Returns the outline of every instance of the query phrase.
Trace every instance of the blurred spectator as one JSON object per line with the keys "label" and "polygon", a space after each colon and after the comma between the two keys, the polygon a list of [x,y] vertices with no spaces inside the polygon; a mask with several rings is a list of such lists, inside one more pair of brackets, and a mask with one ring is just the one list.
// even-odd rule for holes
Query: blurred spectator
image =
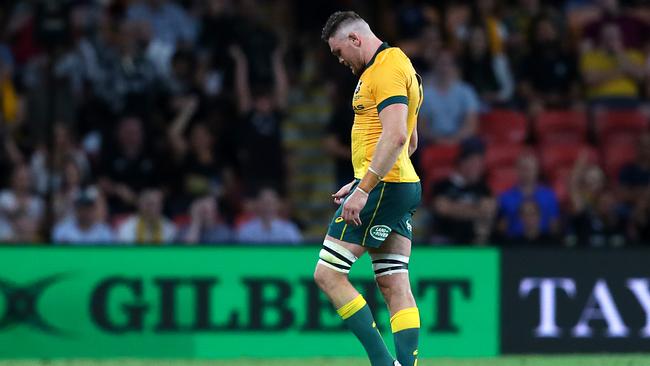
{"label": "blurred spectator", "polygon": [[573,231],[568,237],[567,241],[569,245],[587,246],[594,247],[619,247],[625,244],[625,223],[617,212],[616,203],[616,199],[611,192],[605,191],[596,197],[593,206],[585,206],[582,210],[578,211],[570,217],[570,225]]}
{"label": "blurred spectator", "polygon": [[508,53],[518,56],[535,49],[529,44],[531,31],[534,32],[536,19],[545,18],[558,23],[560,20],[551,6],[539,0],[517,0],[515,6],[511,9],[510,13],[506,18],[504,22],[508,31]]}
{"label": "blurred spectator", "polygon": [[458,71],[451,53],[447,51],[443,51],[436,61],[433,76],[424,80],[424,100],[419,113],[420,119],[418,125],[419,139],[423,146],[433,143],[456,143],[472,135],[476,132],[480,102],[473,88],[458,79]]}
{"label": "blurred spectator", "polygon": [[13,216],[20,212],[20,217],[26,217],[30,220],[32,220],[38,229],[44,216],[45,210],[45,206],[43,201],[40,197],[33,193],[33,182],[30,170],[26,165],[19,165],[14,167],[11,176],[10,188],[0,190],[0,211],[6,215]]}
{"label": "blurred spectator", "polygon": [[286,164],[282,142],[282,122],[283,114],[287,104],[288,81],[282,58],[283,50],[279,48],[274,51],[273,55],[274,83],[272,90],[263,85],[257,86],[253,89],[249,83],[248,66],[248,60],[239,47],[234,46],[229,51],[236,65],[236,92],[239,115],[242,120],[239,132],[239,147],[240,171],[249,193],[254,192],[265,186],[270,186],[282,194],[285,192],[286,176]]}
{"label": "blurred spectator", "polygon": [[117,126],[115,146],[108,145],[102,152],[102,160],[99,173],[100,184],[103,191],[107,193],[109,206],[111,214],[125,213],[131,211],[137,201],[135,192],[158,182],[160,178],[156,160],[147,150],[142,122],[137,117],[124,117]]}
{"label": "blurred spectator", "polygon": [[558,26],[549,17],[542,17],[534,20],[531,25],[529,50],[524,57],[521,66],[519,82],[519,90],[532,114],[544,108],[564,108],[572,106],[577,100],[579,90],[577,66],[577,60],[572,53],[565,50]]}
{"label": "blurred spectator", "polygon": [[51,146],[53,148],[52,165],[53,171],[48,173],[48,157],[48,146],[40,146],[38,150],[33,153],[30,165],[31,171],[35,179],[35,187],[39,194],[44,194],[50,190],[57,190],[61,187],[63,178],[65,165],[69,160],[73,160],[79,170],[80,179],[87,177],[90,173],[90,165],[86,156],[82,150],[77,145],[70,129],[70,128],[60,123],[56,123],[53,128],[53,135]]}
{"label": "blurred spectator", "polygon": [[484,178],[484,158],[485,148],[482,142],[474,137],[463,141],[455,170],[450,177],[434,185],[431,207],[434,217],[434,225],[436,237],[433,241],[454,244],[486,244],[491,232],[492,222],[496,212],[496,203]]}
{"label": "blurred spectator", "polygon": [[498,231],[505,237],[511,239],[526,236],[525,230],[532,230],[524,226],[528,223],[522,221],[522,217],[532,213],[533,208],[529,207],[524,210],[522,206],[527,202],[532,202],[538,218],[539,227],[536,231],[545,236],[552,236],[559,233],[560,210],[556,196],[552,189],[543,185],[539,181],[539,163],[534,154],[528,153],[519,157],[517,164],[518,182],[513,188],[501,194],[498,200],[499,212]]}
{"label": "blurred spectator", "polygon": [[542,246],[557,245],[558,241],[553,238],[549,233],[545,233],[540,229],[543,227],[541,211],[537,201],[531,199],[522,202],[518,209],[517,218],[521,222],[522,230],[521,234],[506,239],[505,242],[513,246]]}
{"label": "blurred spectator", "polygon": [[193,244],[226,243],[235,239],[233,230],[223,221],[218,212],[217,201],[215,197],[210,196],[195,200],[190,207],[191,221],[187,226],[180,229],[178,235],[179,241]]}
{"label": "blurred spectator", "polygon": [[650,246],[650,187],[646,187],[645,191],[638,198],[631,217],[629,231],[632,242]]}
{"label": "blurred spectator", "polygon": [[619,212],[616,199],[612,192],[607,189],[605,175],[599,166],[589,162],[588,152],[583,152],[577,160],[571,174],[569,191],[572,204],[572,208],[569,220],[571,230],[567,239],[567,244],[571,246],[615,247],[622,246],[625,242],[625,223]]}
{"label": "blurred spectator", "polygon": [[169,128],[168,135],[173,155],[174,174],[179,185],[177,192],[184,209],[188,206],[191,201],[202,196],[222,193],[222,189],[224,178],[224,166],[215,149],[215,138],[207,123],[196,123],[191,127],[188,140],[184,136],[184,132],[197,105],[197,99],[189,97],[185,99],[181,110]]}
{"label": "blurred spectator", "polygon": [[124,243],[151,244],[171,243],[176,238],[176,229],[173,223],[163,216],[162,212],[163,206],[163,194],[158,188],[146,188],[139,193],[137,214],[132,215],[125,219],[119,226],[117,230],[117,241]]}
{"label": "blurred spectator", "polygon": [[43,238],[39,235],[40,222],[31,217],[28,211],[24,210],[17,210],[10,216],[11,226],[11,236],[10,241],[17,244],[26,244],[43,242]]}
{"label": "blurred spectator", "polygon": [[100,205],[101,195],[95,186],[90,186],[77,191],[74,200],[74,214],[68,216],[64,218],[56,224],[53,230],[52,238],[55,243],[64,244],[110,244],[113,240],[113,234],[110,227],[106,223],[101,220]]}
{"label": "blurred spectator", "polygon": [[301,242],[302,236],[297,226],[292,222],[286,219],[280,218],[280,210],[281,202],[277,192],[269,188],[263,188],[259,193],[254,204],[255,213],[253,218],[240,225],[236,232],[237,241],[245,243],[287,243],[296,244]]}
{"label": "blurred spectator", "polygon": [[354,174],[351,162],[351,136],[350,131],[353,123],[354,115],[348,103],[339,103],[338,107],[334,111],[327,127],[327,132],[323,143],[325,151],[334,159],[335,163],[337,187],[341,187],[353,180]]}
{"label": "blurred spectator", "polygon": [[54,216],[57,221],[73,215],[75,211],[75,201],[78,195],[80,194],[83,183],[81,170],[76,161],[72,159],[68,159],[64,164],[62,170],[62,175],[60,184],[53,193],[53,204]]}
{"label": "blurred spectator", "polygon": [[650,29],[649,25],[639,17],[636,17],[633,13],[629,14],[621,6],[618,0],[596,0],[595,3],[599,6],[601,13],[599,18],[589,23],[584,27],[583,32],[584,37],[581,47],[584,50],[588,50],[596,45],[605,27],[613,23],[620,31],[624,48],[640,50],[647,46],[648,36]]}
{"label": "blurred spectator", "polygon": [[614,23],[609,23],[602,26],[599,42],[593,50],[586,51],[581,57],[580,66],[583,78],[586,85],[586,94],[590,101],[602,103],[612,106],[629,106],[636,102],[639,95],[638,83],[644,80],[645,72],[643,67],[644,57],[639,51],[625,48],[623,44],[619,27]]}
{"label": "blurred spectator", "polygon": [[474,26],[470,30],[466,49],[461,60],[463,79],[474,87],[478,93],[483,103],[487,105],[501,105],[509,102],[514,92],[514,82],[507,57],[504,53],[490,53],[486,31],[481,26]]}
{"label": "blurred spectator", "polygon": [[639,137],[637,148],[637,156],[635,161],[624,166],[621,170],[619,176],[619,186],[621,190],[623,201],[630,205],[634,205],[643,194],[650,186],[650,133],[646,133]]}
{"label": "blurred spectator", "polygon": [[145,29],[146,31],[152,33],[146,38],[149,38],[149,45],[147,53],[152,61],[157,64],[159,71],[163,74],[167,74],[169,67],[169,61],[179,44],[193,44],[196,37],[198,26],[197,21],[180,6],[173,1],[165,0],[138,0],[131,3],[127,12],[127,18]]}

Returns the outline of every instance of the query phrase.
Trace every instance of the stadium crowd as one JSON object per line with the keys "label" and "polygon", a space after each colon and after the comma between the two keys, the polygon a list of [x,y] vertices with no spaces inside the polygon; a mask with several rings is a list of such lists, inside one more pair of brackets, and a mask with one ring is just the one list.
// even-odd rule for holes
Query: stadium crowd
{"label": "stadium crowd", "polygon": [[[8,0],[0,2],[0,172],[0,242],[26,243],[94,244],[101,243],[299,243],[317,239],[304,234],[305,224],[292,208],[290,181],[298,173],[291,163],[294,153],[287,151],[285,122],[293,107],[318,90],[325,91],[329,125],[319,136],[322,150],[335,162],[330,190],[352,179],[349,158],[349,131],[353,117],[350,102],[356,79],[331,56],[319,37],[324,19],[335,10],[354,9],[368,19],[379,36],[406,52],[423,78],[425,99],[419,118],[420,148],[413,158],[423,182],[424,198],[415,225],[420,243],[617,247],[650,242],[650,134],[647,98],[650,93],[650,6],[641,1],[594,0],[356,1],[240,0]],[[320,221],[324,231],[328,216]]]}

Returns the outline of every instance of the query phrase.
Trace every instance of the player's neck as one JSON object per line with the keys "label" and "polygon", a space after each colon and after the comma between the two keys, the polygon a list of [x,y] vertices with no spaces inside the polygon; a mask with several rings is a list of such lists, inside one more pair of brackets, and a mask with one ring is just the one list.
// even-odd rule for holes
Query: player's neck
{"label": "player's neck", "polygon": [[366,47],[364,49],[364,64],[367,65],[372,59],[383,42],[380,39],[373,35],[373,36],[368,39],[366,43]]}

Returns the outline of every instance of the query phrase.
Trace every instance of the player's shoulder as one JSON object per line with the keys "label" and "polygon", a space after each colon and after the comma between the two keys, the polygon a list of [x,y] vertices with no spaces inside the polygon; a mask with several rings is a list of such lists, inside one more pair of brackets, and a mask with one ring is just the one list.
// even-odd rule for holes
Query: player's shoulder
{"label": "player's shoulder", "polygon": [[380,53],[377,58],[377,66],[393,66],[410,65],[410,61],[408,57],[400,48],[396,47],[389,47]]}

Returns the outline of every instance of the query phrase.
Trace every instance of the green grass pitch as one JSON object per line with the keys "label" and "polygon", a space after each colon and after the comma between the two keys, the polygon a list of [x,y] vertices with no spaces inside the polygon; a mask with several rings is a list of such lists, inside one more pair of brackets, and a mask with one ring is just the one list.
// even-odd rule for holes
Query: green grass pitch
{"label": "green grass pitch", "polygon": [[[66,360],[38,361],[34,360],[16,361],[0,361],[0,366],[369,366],[368,362],[363,359],[280,359],[272,360],[260,359],[221,361],[190,361],[115,359],[117,360]],[[623,356],[601,355],[591,355],[589,356],[542,356],[508,357],[485,359],[424,359],[419,361],[418,366],[646,366],[650,365],[650,355],[627,355]]]}

